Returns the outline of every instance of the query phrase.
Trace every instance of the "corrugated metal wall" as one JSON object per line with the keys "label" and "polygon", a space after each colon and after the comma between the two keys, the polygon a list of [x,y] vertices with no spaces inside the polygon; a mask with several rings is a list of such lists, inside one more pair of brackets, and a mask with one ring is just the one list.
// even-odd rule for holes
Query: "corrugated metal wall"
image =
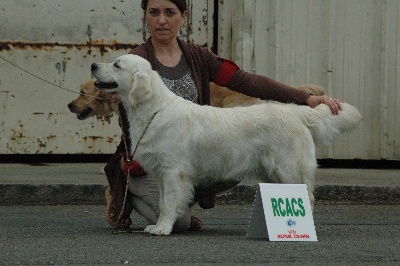
{"label": "corrugated metal wall", "polygon": [[[355,131],[340,138],[332,146],[318,151],[319,158],[354,159],[400,159],[400,92],[400,37],[400,0],[214,0],[219,2],[218,39],[219,55],[232,59],[246,70],[265,75],[291,85],[312,83],[324,86],[329,95],[346,100],[359,108],[363,115],[363,121]],[[48,81],[78,92],[80,84],[91,78],[90,64],[99,61],[110,61],[142,42],[146,37],[138,0],[113,1],[101,0],[0,0],[0,55]],[[119,140],[120,131],[114,116],[111,120],[91,119],[80,121],[67,109],[67,105],[76,95],[56,88],[29,75],[0,60],[0,154],[39,154],[112,153]],[[212,46],[212,30],[213,0],[190,0],[191,16],[182,36],[198,44]]]}
{"label": "corrugated metal wall", "polygon": [[239,64],[243,69],[268,76],[287,84],[294,85],[310,83],[322,85],[330,96],[342,99],[356,106],[362,113],[363,119],[359,127],[353,132],[342,136],[331,147],[319,149],[318,158],[353,159],[383,159],[400,160],[400,1],[396,0],[232,0],[220,1],[219,14],[219,55],[230,58]]}
{"label": "corrugated metal wall", "polygon": [[[0,0],[0,55],[10,61],[40,77],[58,85],[78,92],[80,85],[91,78],[90,67],[91,63],[100,61],[108,62],[125,53],[147,38],[143,22],[143,14],[138,0],[113,1],[103,0]],[[107,119],[91,118],[80,122],[74,114],[70,113],[66,105],[78,95],[50,85],[21,71],[0,59],[0,154],[40,154],[113,153],[119,141],[120,131],[116,118]],[[213,1],[209,0],[188,1],[192,11],[182,37],[199,44],[211,46],[212,42],[212,23],[208,23],[213,13]]]}

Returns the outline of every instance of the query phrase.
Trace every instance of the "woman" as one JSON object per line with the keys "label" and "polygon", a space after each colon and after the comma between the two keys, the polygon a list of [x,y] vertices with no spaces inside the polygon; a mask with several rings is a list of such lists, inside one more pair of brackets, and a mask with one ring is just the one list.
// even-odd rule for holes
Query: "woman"
{"label": "woman", "polygon": [[[253,97],[289,103],[308,105],[313,108],[322,103],[326,104],[330,107],[333,114],[337,114],[341,108],[339,100],[321,96],[315,96],[277,82],[263,76],[248,73],[239,69],[237,65],[230,61],[218,57],[206,48],[185,42],[177,38],[179,29],[183,26],[188,12],[185,0],[142,0],[141,6],[145,14],[148,30],[151,36],[147,41],[130,52],[146,59],[151,63],[153,69],[159,73],[167,87],[176,94],[188,100],[201,104],[210,104],[210,94],[209,81]],[[158,212],[158,188],[153,178],[147,176],[136,162],[131,170],[135,176],[129,178],[129,196],[122,217],[121,225],[129,227],[130,223],[129,215],[133,207],[150,222],[154,224],[157,220]],[[113,157],[105,168],[111,191],[111,195],[115,209],[111,211],[109,219],[111,224],[115,223],[117,214],[122,209],[126,180],[120,164],[120,153],[124,152],[125,146],[121,143]],[[202,226],[200,220],[187,214],[175,223],[174,232],[182,232],[189,228],[198,229]],[[215,194],[210,194],[206,188],[196,192],[196,196],[202,208],[210,208],[214,207]]]}

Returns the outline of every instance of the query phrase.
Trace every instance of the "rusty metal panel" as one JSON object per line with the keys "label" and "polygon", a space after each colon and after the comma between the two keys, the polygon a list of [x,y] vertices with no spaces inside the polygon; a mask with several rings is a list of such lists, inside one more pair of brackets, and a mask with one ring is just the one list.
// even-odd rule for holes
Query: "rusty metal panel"
{"label": "rusty metal panel", "polygon": [[400,50],[400,1],[396,0],[377,1],[373,0],[335,0],[325,1],[303,0],[230,0],[219,2],[219,54],[236,62],[245,70],[264,75],[290,85],[307,84],[311,83],[324,86],[328,95],[343,99],[357,107],[363,115],[363,120],[355,131],[343,135],[330,147],[317,150],[319,158],[352,159],[383,159],[400,160],[400,108]]}
{"label": "rusty metal panel", "polygon": [[[0,0],[0,55],[8,60],[43,79],[62,87],[79,92],[80,85],[91,78],[90,65],[94,62],[104,62],[111,61],[141,43],[147,38],[140,1],[74,0],[18,0],[12,1]],[[75,115],[69,112],[67,104],[78,95],[53,86],[20,70],[0,59],[0,154],[75,154],[79,153],[90,154],[113,153],[120,139],[120,129],[115,116],[108,119],[92,118],[82,121],[78,120]],[[208,12],[213,12],[212,1],[208,0],[189,1],[189,7],[193,13],[186,23],[181,37],[201,45],[210,46],[212,42],[212,34],[208,19],[212,17]]]}

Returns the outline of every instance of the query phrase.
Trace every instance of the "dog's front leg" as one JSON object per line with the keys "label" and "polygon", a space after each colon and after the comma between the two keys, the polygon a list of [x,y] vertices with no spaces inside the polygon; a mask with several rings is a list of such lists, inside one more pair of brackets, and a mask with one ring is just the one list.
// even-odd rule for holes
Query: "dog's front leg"
{"label": "dog's front leg", "polygon": [[[163,196],[164,198],[164,192],[163,194],[164,188],[163,183],[159,180],[157,178],[158,183],[158,187],[160,192],[159,199],[159,210],[160,210],[161,203],[164,202]],[[160,214],[158,217],[157,223],[154,225],[148,225],[144,230],[144,232],[152,234],[151,233],[152,231],[159,226],[160,220]]]}
{"label": "dog's front leg", "polygon": [[156,235],[168,235],[171,233],[173,226],[177,219],[179,217],[188,211],[188,204],[191,198],[191,186],[189,182],[183,178],[183,175],[174,171],[163,175],[160,186],[160,201],[159,205],[160,211],[160,215],[158,221],[156,225],[150,225],[145,228],[145,232]]}

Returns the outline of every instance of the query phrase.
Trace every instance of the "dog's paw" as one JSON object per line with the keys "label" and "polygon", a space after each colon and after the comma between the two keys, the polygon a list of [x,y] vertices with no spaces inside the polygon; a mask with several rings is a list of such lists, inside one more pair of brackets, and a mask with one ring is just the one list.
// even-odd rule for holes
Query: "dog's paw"
{"label": "dog's paw", "polygon": [[145,232],[149,233],[149,234],[162,236],[163,235],[168,235],[170,234],[172,230],[172,226],[166,225],[168,226],[159,225],[161,226],[150,225],[145,228]]}
{"label": "dog's paw", "polygon": [[145,227],[144,231],[145,233],[149,233],[150,234],[154,227],[155,229],[156,227],[156,225],[149,225]]}

